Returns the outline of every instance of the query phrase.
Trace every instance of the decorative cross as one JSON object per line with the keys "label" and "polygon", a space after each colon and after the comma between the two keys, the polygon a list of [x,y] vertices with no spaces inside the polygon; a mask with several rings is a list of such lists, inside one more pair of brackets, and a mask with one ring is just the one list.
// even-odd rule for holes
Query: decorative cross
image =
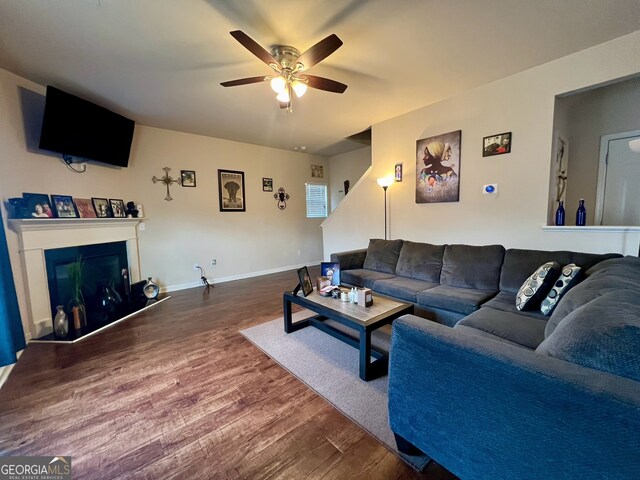
{"label": "decorative cross", "polygon": [[158,178],[155,175],[151,178],[154,184],[159,181],[163,183],[166,187],[166,194],[165,201],[172,201],[173,199],[170,194],[169,190],[170,184],[176,183],[181,186],[182,182],[181,178],[173,179],[169,174],[170,168],[164,167],[163,169],[165,173],[164,177]]}
{"label": "decorative cross", "polygon": [[274,194],[274,198],[278,201],[277,205],[280,210],[284,210],[286,207],[286,200],[289,200],[290,196],[290,195],[285,192],[284,188],[280,187],[277,192],[277,193]]}

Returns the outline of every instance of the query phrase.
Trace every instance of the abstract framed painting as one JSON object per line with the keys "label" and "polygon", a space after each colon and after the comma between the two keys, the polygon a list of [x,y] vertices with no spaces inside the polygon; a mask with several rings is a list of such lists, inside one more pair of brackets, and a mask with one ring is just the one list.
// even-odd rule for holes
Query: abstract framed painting
{"label": "abstract framed painting", "polygon": [[416,146],[416,203],[431,203],[454,202],[459,201],[460,166],[461,160],[461,130],[450,132],[418,140]]}

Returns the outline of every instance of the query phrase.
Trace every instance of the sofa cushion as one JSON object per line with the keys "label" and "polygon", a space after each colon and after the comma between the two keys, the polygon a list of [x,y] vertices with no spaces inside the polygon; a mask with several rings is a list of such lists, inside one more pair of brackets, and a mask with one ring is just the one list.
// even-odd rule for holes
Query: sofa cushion
{"label": "sofa cushion", "polygon": [[375,281],[373,288],[374,291],[382,294],[392,296],[407,301],[415,303],[417,293],[437,286],[439,284],[411,278],[397,276],[392,278],[379,280]]}
{"label": "sofa cushion", "polygon": [[484,306],[461,320],[457,325],[461,325],[479,330],[531,349],[537,348],[544,339],[544,332],[546,323],[546,319],[542,318],[535,318],[528,316],[497,310]]}
{"label": "sofa cushion", "polygon": [[637,292],[623,289],[608,292],[576,309],[563,318],[552,333],[539,345],[536,352],[588,367],[608,372],[640,382],[640,356],[638,352],[640,344],[640,297]]}
{"label": "sofa cushion", "polygon": [[491,298],[497,293],[496,291],[454,287],[446,285],[441,285],[418,293],[416,298],[418,305],[435,307],[465,314],[471,313],[477,310],[481,304]]}
{"label": "sofa cushion", "polygon": [[554,261],[562,265],[573,263],[581,267],[585,270],[600,262],[609,258],[620,257],[620,254],[594,254],[564,251],[544,251],[524,249],[508,249],[505,254],[500,280],[500,290],[516,293],[525,280],[538,266],[550,261]]}
{"label": "sofa cushion", "polygon": [[445,246],[443,245],[434,245],[426,243],[418,243],[404,240],[400,253],[396,268],[396,274],[399,276],[413,278],[430,282],[439,283]]}
{"label": "sofa cushion", "polygon": [[364,269],[353,269],[351,270],[345,270],[341,271],[341,282],[344,283],[361,287],[365,287],[373,289],[374,283],[378,280],[391,278],[395,275]]}
{"label": "sofa cushion", "polygon": [[549,292],[546,297],[542,302],[540,308],[541,313],[547,316],[550,315],[562,297],[574,286],[581,280],[583,271],[580,267],[572,263],[563,267],[560,275]]}
{"label": "sofa cushion", "polygon": [[489,307],[494,309],[539,319],[547,320],[549,319],[539,311],[518,311],[515,305],[516,294],[508,292],[499,292],[497,295],[488,301],[482,304],[482,307]]}
{"label": "sofa cushion", "polygon": [[539,309],[542,301],[550,291],[561,272],[561,266],[556,262],[547,262],[537,268],[534,272],[523,284],[518,291],[516,298],[516,306],[517,310],[534,310]]}
{"label": "sofa cushion", "polygon": [[640,295],[640,259],[636,257],[626,257],[622,258],[615,258],[606,260],[590,268],[586,273],[586,279],[570,290],[557,305],[550,318],[546,328],[546,337],[550,336],[561,320],[571,312],[592,300],[606,293],[622,289],[631,290],[630,294]]}
{"label": "sofa cushion", "polygon": [[478,329],[470,327],[463,325],[457,324],[454,326],[457,332],[464,332],[467,334],[479,336],[503,343],[505,343],[516,346],[520,348],[527,348],[527,350],[533,350],[511,341],[506,339]]}
{"label": "sofa cushion", "polygon": [[501,268],[505,251],[503,246],[497,245],[481,246],[461,245],[447,245],[445,249],[440,283],[449,286],[485,290],[497,291],[498,289]]}
{"label": "sofa cushion", "polygon": [[363,266],[364,269],[373,270],[386,273],[395,274],[396,266],[402,246],[404,240],[393,240],[371,239],[367,251]]}

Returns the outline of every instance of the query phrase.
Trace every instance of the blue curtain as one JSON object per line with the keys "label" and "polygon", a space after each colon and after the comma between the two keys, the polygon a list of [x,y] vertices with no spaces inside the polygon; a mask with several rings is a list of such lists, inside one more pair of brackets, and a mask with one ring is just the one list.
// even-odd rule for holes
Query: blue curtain
{"label": "blue curtain", "polygon": [[16,353],[26,347],[25,342],[24,335],[10,261],[1,211],[0,212],[0,367],[11,364],[16,362]]}

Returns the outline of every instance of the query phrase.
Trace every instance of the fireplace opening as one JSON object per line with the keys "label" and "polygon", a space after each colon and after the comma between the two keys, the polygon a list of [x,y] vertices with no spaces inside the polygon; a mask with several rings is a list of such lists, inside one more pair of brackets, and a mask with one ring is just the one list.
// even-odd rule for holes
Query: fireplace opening
{"label": "fireplace opening", "polygon": [[[128,274],[129,270],[126,241],[52,249],[45,251],[45,258],[49,289],[52,318],[57,314],[57,305],[62,305],[69,320],[68,337],[62,340],[73,340],[97,330],[126,316],[144,307],[146,303],[144,296],[135,298],[131,294]],[[69,267],[80,259],[82,260],[81,275],[81,292],[86,314],[86,323],[79,329],[74,329],[73,312],[74,286]]]}

